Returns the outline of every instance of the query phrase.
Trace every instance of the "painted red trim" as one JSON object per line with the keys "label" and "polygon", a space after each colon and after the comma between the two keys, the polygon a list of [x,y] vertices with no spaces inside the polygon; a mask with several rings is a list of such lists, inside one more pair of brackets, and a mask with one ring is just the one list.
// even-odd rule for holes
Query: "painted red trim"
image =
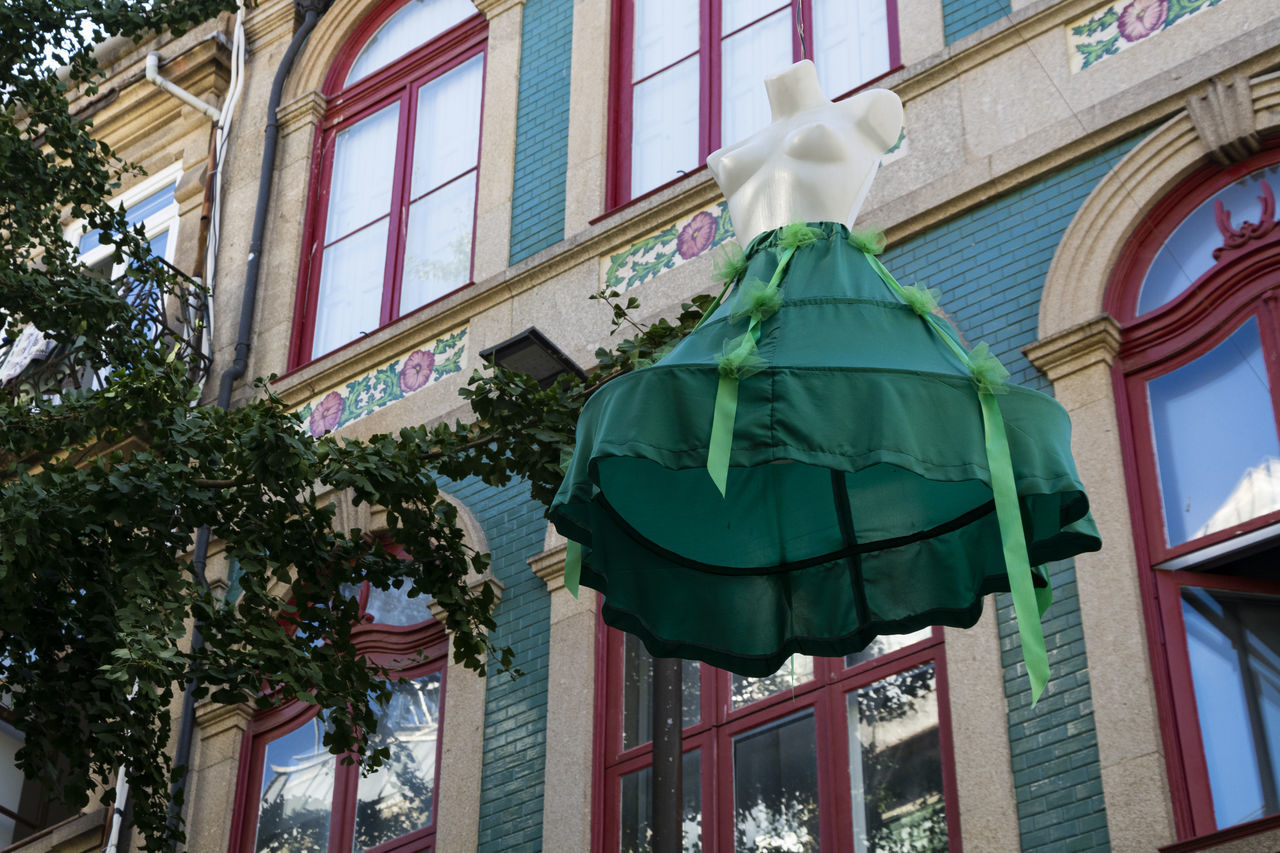
{"label": "painted red trim", "polygon": [[[684,728],[684,752],[700,749],[702,774],[699,780],[703,814],[702,850],[720,850],[731,846],[734,836],[732,753],[734,737],[801,712],[813,712],[818,756],[819,842],[823,849],[852,849],[852,800],[848,762],[847,696],[853,691],[889,675],[933,663],[939,707],[940,748],[943,753],[943,791],[952,851],[960,850],[958,800],[956,795],[948,690],[941,629],[935,628],[929,638],[846,670],[842,659],[814,658],[814,679],[739,709],[731,709],[730,673],[701,664],[701,720]],[[617,853],[620,833],[621,778],[651,765],[651,743],[622,750],[621,733],[624,635],[597,622],[596,753],[593,775],[593,813],[600,817],[593,823],[592,850],[596,853]]]}
{"label": "painted red trim", "polygon": [[1135,549],[1144,608],[1144,619],[1177,836],[1186,840],[1163,850],[1200,850],[1207,839],[1235,837],[1217,831],[1189,659],[1181,599],[1182,586],[1194,586],[1280,594],[1280,584],[1216,574],[1148,569],[1174,557],[1182,557],[1280,520],[1279,511],[1188,542],[1168,546],[1164,530],[1164,515],[1146,382],[1186,365],[1218,345],[1256,315],[1272,393],[1273,413],[1280,426],[1280,327],[1275,308],[1280,279],[1273,273],[1280,261],[1280,235],[1272,234],[1225,253],[1188,290],[1146,315],[1135,316],[1141,283],[1155,255],[1184,218],[1228,184],[1280,161],[1279,145],[1229,169],[1207,165],[1191,173],[1138,224],[1120,254],[1105,294],[1104,307],[1121,321],[1123,341],[1112,371]]}
{"label": "painted red trim", "polygon": [[897,0],[886,0],[886,16],[887,32],[889,43],[889,74],[901,67],[901,55],[899,29],[898,4]]}
{"label": "painted red trim", "polygon": [[[1199,851],[1209,851],[1230,841],[1257,836],[1273,831],[1280,830],[1280,814],[1267,817],[1197,837],[1161,847],[1157,853],[1199,853]],[[1277,844],[1280,844],[1280,838],[1276,838]]]}
{"label": "painted red trim", "polygon": [[[386,249],[384,260],[382,300],[379,312],[379,329],[404,317],[399,308],[411,178],[409,164],[413,150],[419,88],[476,56],[482,56],[482,81],[487,70],[487,22],[479,13],[343,90],[342,85],[354,60],[370,36],[406,3],[388,3],[365,18],[343,46],[322,87],[330,99],[317,131],[308,201],[288,369],[288,373],[362,340],[363,336],[313,357],[315,321],[326,241],[325,231],[331,185],[335,136],[377,111],[397,102],[400,106],[396,142],[396,163],[392,181]],[[475,215],[473,207],[472,244],[469,278],[474,278]],[[478,190],[479,145],[474,166]],[[481,126],[483,122],[483,83],[481,90]]]}
{"label": "painted red trim", "polygon": [[[1227,185],[1265,167],[1280,163],[1280,146],[1273,143],[1270,149],[1226,168],[1210,162],[1198,168],[1158,202],[1136,226],[1117,259],[1107,285],[1104,297],[1104,310],[1125,326],[1136,319],[1139,290],[1150,263],[1175,229],[1195,209]],[[1151,313],[1163,312],[1163,307]]]}
{"label": "painted red trim", "polygon": [[[641,81],[632,79],[632,47],[634,36],[634,12],[632,0],[614,0],[612,7],[617,24],[612,29],[608,118],[607,165],[605,211],[588,223],[595,224],[628,205],[661,191],[703,169],[707,156],[722,147],[722,42],[786,8],[793,22],[797,2],[805,25],[807,52],[812,59],[814,51],[812,7],[801,0],[787,0],[756,19],[739,27],[732,33],[721,35],[721,0],[699,0],[699,71],[700,75],[698,161],[682,175],[639,196],[631,197],[631,151],[634,86]],[[869,87],[901,68],[897,0],[885,0],[890,69],[884,73],[833,99],[837,100]],[[792,23],[791,30],[793,60],[802,58],[799,37]]]}
{"label": "painted red trim", "polygon": [[630,134],[632,110],[631,83],[633,60],[631,48],[634,30],[634,5],[626,0],[616,0],[612,6],[617,24],[611,28],[610,77],[608,116],[608,126],[615,130],[608,135],[608,154],[609,174],[606,187],[606,208],[612,209],[624,203],[630,196],[630,179],[631,167]]}

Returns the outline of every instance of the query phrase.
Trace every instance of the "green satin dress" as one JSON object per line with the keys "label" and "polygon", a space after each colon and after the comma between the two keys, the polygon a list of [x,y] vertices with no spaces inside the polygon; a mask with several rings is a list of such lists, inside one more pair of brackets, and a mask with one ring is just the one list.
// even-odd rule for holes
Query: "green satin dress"
{"label": "green satin dress", "polygon": [[[839,223],[816,223],[798,246],[778,229],[753,239],[735,289],[701,326],[656,364],[612,380],[590,399],[580,415],[577,448],[549,514],[558,531],[581,546],[581,582],[604,594],[603,619],[639,637],[654,656],[698,659],[745,676],[771,675],[794,653],[837,656],[859,651],[879,635],[908,633],[933,624],[969,627],[979,618],[984,594],[1011,589],[995,506],[982,409],[973,371],[957,354],[960,340],[949,324],[910,304],[870,252]],[[1070,423],[1064,408],[1043,393],[1010,385],[997,389],[1027,556],[1034,566],[1101,547],[1070,452]],[[708,470],[709,443],[726,372],[737,396],[725,442],[727,469],[723,497]],[[773,281],[774,305],[753,314],[746,302]],[[740,353],[747,335],[755,341],[744,363]],[[1034,569],[1034,585],[1047,586],[1044,570]]]}

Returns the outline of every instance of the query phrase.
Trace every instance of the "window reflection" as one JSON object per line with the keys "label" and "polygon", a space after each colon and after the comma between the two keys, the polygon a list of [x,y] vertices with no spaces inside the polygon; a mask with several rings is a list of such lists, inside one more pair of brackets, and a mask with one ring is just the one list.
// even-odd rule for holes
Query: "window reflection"
{"label": "window reflection", "polygon": [[1188,289],[1196,280],[1216,264],[1213,251],[1223,245],[1223,237],[1215,221],[1215,202],[1220,202],[1229,213],[1233,227],[1238,227],[1245,221],[1258,221],[1261,213],[1259,202],[1261,183],[1265,180],[1273,187],[1280,186],[1280,164],[1261,169],[1224,188],[1200,205],[1179,224],[1156,254],[1141,285],[1138,302],[1138,315],[1146,314],[1168,303]]}
{"label": "window reflection", "polygon": [[1217,825],[1224,827],[1280,812],[1280,653],[1280,598],[1184,586],[1182,593],[1182,608],[1197,709]]}
{"label": "window reflection", "polygon": [[937,700],[933,663],[889,676],[847,695],[855,850],[859,853],[895,853],[899,851],[946,851],[948,847],[945,808],[943,795]]}
{"label": "window reflection", "polygon": [[845,656],[845,667],[851,667],[871,661],[880,656],[888,654],[932,637],[933,627],[926,627],[909,634],[876,636],[863,650]]}
{"label": "window reflection", "polygon": [[734,674],[730,675],[731,693],[731,707],[736,710],[752,703],[795,688],[814,679],[814,658],[804,655],[793,655],[775,674],[762,678],[749,678]]}
{"label": "window reflection", "polygon": [[322,743],[323,723],[320,717],[314,717],[301,726],[270,742],[265,749],[255,853],[310,853],[327,847],[336,760]]}
{"label": "window reflection", "polygon": [[[653,660],[641,642],[632,635],[627,634],[624,641],[622,750],[626,750],[652,741],[653,675]],[[686,660],[682,662],[682,725],[686,728],[700,721],[700,671],[698,662]]]}
{"label": "window reflection", "polygon": [[735,738],[733,744],[735,823],[735,849],[742,851],[813,853],[818,850],[819,833],[817,752],[813,711],[805,712],[748,732]]}
{"label": "window reflection", "polygon": [[381,767],[358,781],[354,849],[359,851],[368,849],[426,826],[432,822],[440,708],[440,674],[434,673],[422,678],[393,684],[391,701],[377,710],[378,731],[370,741],[371,750],[385,746],[390,749],[390,757]]}
{"label": "window reflection", "polygon": [[[648,767],[621,778],[621,836],[620,853],[646,853],[651,849],[652,827],[652,769]],[[684,853],[702,853],[701,835],[700,768],[700,753],[697,749],[684,753],[682,763],[683,782],[682,787],[683,807],[682,824]]]}
{"label": "window reflection", "polygon": [[1147,383],[1168,545],[1176,545],[1280,509],[1280,451],[1257,318],[1253,316],[1226,340],[1195,360]]}

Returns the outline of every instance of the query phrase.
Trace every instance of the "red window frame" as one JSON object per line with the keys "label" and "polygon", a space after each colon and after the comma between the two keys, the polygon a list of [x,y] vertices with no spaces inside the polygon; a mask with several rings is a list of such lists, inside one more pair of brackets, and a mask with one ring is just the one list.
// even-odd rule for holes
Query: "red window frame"
{"label": "red window frame", "polygon": [[[402,626],[375,624],[364,611],[369,597],[369,583],[364,581],[358,594],[362,620],[351,632],[361,656],[408,679],[439,673],[440,689],[438,732],[443,732],[446,710],[448,641],[443,625],[433,619],[417,625]],[[255,848],[265,752],[269,743],[313,719],[321,711],[316,706],[296,701],[262,712],[249,724],[243,739],[237,779],[237,797],[231,825],[229,853],[251,853]],[[331,756],[336,764],[328,846],[329,853],[348,853],[352,850],[360,768],[357,762],[343,763],[347,756]],[[431,822],[427,826],[369,849],[368,853],[408,853],[434,849],[439,814],[442,738],[438,734]]]}
{"label": "red window frame", "polygon": [[[791,20],[795,20],[798,6],[806,38],[802,41],[795,27],[791,28],[793,62],[812,54],[814,49],[812,3],[804,0],[784,0],[767,13],[724,36],[718,35],[722,22],[720,0],[692,0],[699,4],[700,33],[698,50],[700,71],[698,162],[690,164],[686,173],[636,196],[631,194],[632,112],[631,90],[642,81],[632,82],[634,21],[634,0],[615,0],[611,61],[609,167],[606,202],[609,211],[657,193],[705,167],[706,158],[722,146],[720,132],[721,77],[720,45],[725,39],[774,14],[784,5],[790,6]],[[901,68],[897,0],[884,0],[886,7],[890,70],[832,98],[837,100],[868,87]],[[645,81],[693,55],[688,54],[651,73]]]}
{"label": "red window frame", "polygon": [[[298,286],[288,367],[293,369],[346,348],[361,338],[346,342],[325,353],[312,355],[335,141],[338,133],[386,106],[400,102],[400,112],[388,230],[389,239],[383,276],[383,294],[378,328],[429,308],[432,304],[474,283],[475,212],[473,208],[471,264],[467,282],[448,294],[402,314],[399,305],[410,194],[411,164],[417,108],[416,92],[423,85],[480,54],[487,66],[487,21],[480,12],[349,86],[344,86],[347,74],[369,40],[409,0],[394,0],[367,16],[357,27],[329,71],[321,90],[329,102],[315,137]],[[463,179],[479,170],[479,146],[475,166],[445,183]],[[353,233],[376,224],[380,218]]]}
{"label": "red window frame", "polygon": [[[1271,579],[1215,572],[1231,561],[1230,540],[1280,523],[1280,510],[1173,546],[1167,543],[1146,382],[1194,361],[1216,347],[1253,317],[1258,323],[1276,422],[1280,427],[1280,229],[1220,253],[1216,263],[1179,296],[1141,316],[1137,310],[1139,291],[1155,255],[1186,217],[1229,184],[1280,161],[1280,148],[1273,148],[1228,168],[1208,164],[1194,172],[1152,209],[1123,249],[1108,284],[1104,307],[1121,325],[1122,342],[1112,370],[1141,590],[1145,604],[1144,616],[1177,833],[1180,840],[1234,835],[1257,823],[1256,832],[1280,824],[1276,815],[1233,828],[1217,826],[1202,738],[1182,608],[1184,586],[1280,596],[1280,571]],[[1255,221],[1258,210],[1233,211],[1237,218]]]}
{"label": "red window frame", "polygon": [[[950,851],[961,852],[959,807],[956,787],[942,628],[934,627],[930,637],[846,669],[843,658],[814,657],[814,679],[736,710],[731,708],[730,673],[700,662],[700,715],[698,723],[683,728],[683,752],[699,749],[703,851],[731,850],[734,842],[733,740],[739,734],[812,710],[818,747],[819,850],[854,850],[846,697],[850,692],[880,679],[930,663],[934,665],[944,802]],[[624,634],[597,621],[596,678],[595,754],[592,810],[602,818],[594,822],[592,853],[618,853],[621,815],[621,778],[652,765],[652,742],[622,750]],[[685,778],[685,788],[696,781]]]}

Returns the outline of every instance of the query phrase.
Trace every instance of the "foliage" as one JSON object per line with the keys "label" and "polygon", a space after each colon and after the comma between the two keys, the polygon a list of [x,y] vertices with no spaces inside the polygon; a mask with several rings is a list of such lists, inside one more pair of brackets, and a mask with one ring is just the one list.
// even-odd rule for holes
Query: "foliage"
{"label": "foliage", "polygon": [[[116,246],[116,262],[130,258],[130,275],[172,295],[185,284],[149,256],[145,240],[108,201],[132,172],[70,107],[98,96],[101,73],[90,48],[108,32],[141,38],[163,29],[179,31],[231,7],[231,0],[92,0],[11,0],[0,8],[0,308],[10,336],[28,323],[99,371],[99,387],[0,397],[0,690],[5,718],[27,734],[18,764],[81,806],[96,787],[109,799],[116,766],[127,766],[135,826],[148,850],[163,849],[182,833],[167,822],[168,789],[185,771],[169,757],[173,705],[184,684],[216,702],[269,705],[298,700],[327,708],[326,747],[361,756],[368,771],[387,759],[388,749],[365,740],[376,728],[376,706],[391,696],[386,673],[356,654],[351,634],[358,608],[342,587],[364,578],[380,590],[408,583],[411,595],[434,595],[452,638],[455,661],[482,672],[487,662],[512,672],[511,652],[490,643],[494,590],[474,581],[488,560],[465,545],[454,508],[440,499],[438,479],[477,477],[495,486],[525,477],[535,498],[548,503],[558,485],[581,405],[602,383],[654,359],[701,318],[701,309],[689,304],[676,322],[659,321],[599,357],[600,366],[585,383],[565,377],[543,390],[529,377],[499,369],[473,376],[466,391],[475,422],[410,427],[363,441],[310,436],[263,381],[250,402],[228,411],[199,403],[202,389],[169,340],[151,335],[119,288],[88,271],[64,236],[68,223],[82,221]],[[336,528],[332,493],[386,508],[390,537],[410,555],[407,563],[364,530]],[[238,567],[237,596],[230,602],[191,557],[196,533],[206,526],[227,560]],[[199,625],[204,645],[188,642],[192,624]]]}

